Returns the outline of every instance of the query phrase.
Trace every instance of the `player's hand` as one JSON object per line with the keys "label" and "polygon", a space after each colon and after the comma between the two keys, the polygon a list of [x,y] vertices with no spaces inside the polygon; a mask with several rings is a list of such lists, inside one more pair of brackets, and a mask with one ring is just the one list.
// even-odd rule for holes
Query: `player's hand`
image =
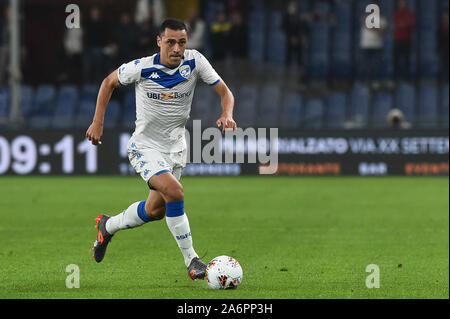
{"label": "player's hand", "polygon": [[225,131],[225,130],[230,129],[235,130],[237,126],[235,122],[231,116],[228,116],[222,115],[217,121],[216,123],[219,128],[222,127],[222,133],[226,132]]}
{"label": "player's hand", "polygon": [[86,138],[94,145],[101,145],[102,143],[100,140],[101,137],[103,133],[103,125],[98,123],[93,122],[89,127],[86,133]]}

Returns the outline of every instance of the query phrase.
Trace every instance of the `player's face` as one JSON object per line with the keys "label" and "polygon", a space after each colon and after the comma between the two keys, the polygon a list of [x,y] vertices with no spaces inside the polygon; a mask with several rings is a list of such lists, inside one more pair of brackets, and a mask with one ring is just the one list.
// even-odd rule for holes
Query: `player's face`
{"label": "player's face", "polygon": [[157,41],[158,45],[160,48],[161,61],[162,63],[172,67],[179,65],[184,54],[186,48],[187,40],[187,34],[186,30],[173,30],[166,28],[165,32],[162,36],[158,36]]}

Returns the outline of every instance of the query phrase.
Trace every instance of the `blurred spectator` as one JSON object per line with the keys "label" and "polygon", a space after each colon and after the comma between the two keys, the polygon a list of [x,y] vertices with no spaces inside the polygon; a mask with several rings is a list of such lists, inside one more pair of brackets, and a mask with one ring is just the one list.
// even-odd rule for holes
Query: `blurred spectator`
{"label": "blurred spectator", "polygon": [[135,20],[135,24],[139,25],[148,19],[149,15],[152,14],[153,26],[157,27],[165,20],[166,16],[166,10],[164,0],[136,0]]}
{"label": "blurred spectator", "polygon": [[153,53],[157,51],[157,46],[156,39],[158,34],[158,30],[154,23],[153,16],[153,12],[149,12],[147,19],[143,20],[138,26],[137,31],[137,56],[142,57],[149,56],[153,54]]}
{"label": "blurred spectator", "polygon": [[448,81],[449,79],[449,11],[447,10],[442,13],[442,19],[439,26],[438,33],[438,46],[440,61],[441,76],[441,80]]}
{"label": "blurred spectator", "polygon": [[225,11],[218,11],[216,17],[216,21],[213,22],[211,26],[211,37],[212,55],[212,59],[216,61],[223,61],[226,57],[229,46],[229,37],[230,33],[231,25],[227,18]]}
{"label": "blurred spectator", "polygon": [[117,64],[121,64],[133,59],[136,57],[136,34],[137,32],[136,27],[132,21],[130,16],[127,12],[123,12],[120,17],[120,21],[117,27],[116,34],[116,38],[118,49],[118,60],[119,60]]}
{"label": "blurred spectator", "polygon": [[247,12],[251,10],[250,5],[251,7],[251,3],[247,0],[230,0],[229,3],[229,11],[231,15],[235,14],[236,13],[240,13],[242,16],[244,12]]}
{"label": "blurred spectator", "polygon": [[199,51],[203,50],[204,43],[205,29],[205,22],[200,18],[199,18],[197,10],[194,8],[190,8],[188,11],[188,19],[187,23],[188,31],[188,39],[187,49],[195,49]]}
{"label": "blurred spectator", "polygon": [[395,10],[393,15],[394,33],[394,69],[396,78],[407,77],[409,78],[410,74],[411,46],[412,41],[413,29],[415,22],[415,15],[408,7],[407,0],[398,0],[398,6],[396,12]]}
{"label": "blurred spectator", "polygon": [[387,123],[389,128],[394,129],[407,129],[411,128],[411,124],[410,123],[406,121],[405,117],[402,111],[398,109],[391,109],[388,114],[387,117]]}
{"label": "blurred spectator", "polygon": [[333,14],[330,9],[332,5],[333,0],[313,0],[313,6],[314,8],[310,14],[309,14],[314,22],[323,21],[327,21],[331,22],[335,18]]}
{"label": "blurred spectator", "polygon": [[138,25],[142,23],[148,19],[148,16],[151,11],[149,0],[137,0],[136,2],[135,19],[135,23]]}
{"label": "blurred spectator", "polygon": [[81,83],[81,78],[80,73],[82,57],[83,49],[83,30],[80,26],[80,28],[75,28],[67,29],[63,37],[63,41],[65,65],[64,71],[67,73],[64,76],[65,79],[78,83]]}
{"label": "blurred spectator", "polygon": [[248,49],[247,27],[243,20],[242,14],[237,11],[232,14],[231,19],[230,42],[231,50],[231,54],[233,58],[247,58]]}
{"label": "blurred spectator", "polygon": [[84,41],[83,45],[84,49],[83,62],[83,79],[85,83],[100,82],[105,77],[104,54],[104,48],[106,48],[107,40],[106,36],[107,32],[106,24],[104,22],[101,17],[99,8],[93,6],[89,13],[89,18],[86,22],[83,28],[84,29],[83,36]]}
{"label": "blurred spectator", "polygon": [[380,81],[380,70],[382,65],[383,53],[385,42],[385,35],[387,27],[387,22],[386,17],[380,16],[380,28],[368,28],[366,20],[369,14],[367,13],[363,15],[361,23],[361,28],[360,47],[362,51],[363,60],[361,64],[362,69],[361,71],[360,78],[365,81],[371,80]]}
{"label": "blurred spectator", "polygon": [[302,58],[303,47],[307,45],[308,38],[309,32],[309,26],[306,22],[306,19],[303,19],[300,14],[297,1],[292,0],[288,2],[287,10],[284,15],[283,24],[283,29],[285,33],[286,37],[286,63],[288,67],[291,66],[292,62],[295,61],[300,69],[302,74],[303,66],[303,56]]}
{"label": "blurred spectator", "polygon": [[7,74],[9,50],[9,30],[10,12],[9,7],[6,7],[3,13],[3,17],[0,21],[0,85],[6,84],[7,80]]}

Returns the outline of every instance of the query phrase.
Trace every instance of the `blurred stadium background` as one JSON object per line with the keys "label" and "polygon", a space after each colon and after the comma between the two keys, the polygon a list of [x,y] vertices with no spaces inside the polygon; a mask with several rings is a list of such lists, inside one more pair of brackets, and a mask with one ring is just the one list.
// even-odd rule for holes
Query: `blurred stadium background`
{"label": "blurred stadium background", "polygon": [[[392,136],[439,137],[439,152],[429,152],[435,140],[418,142],[426,151],[400,153],[411,155],[432,155],[430,162],[440,162],[439,167],[423,167],[417,172],[448,174],[448,128],[449,94],[448,71],[448,0],[417,1],[314,0],[282,1],[258,0],[248,1],[230,0],[190,1],[134,0],[125,2],[109,0],[77,1],[81,13],[80,28],[66,28],[68,1],[35,0],[1,2],[0,45],[0,129],[5,139],[2,145],[11,144],[13,136],[24,130],[34,130],[34,135],[53,130],[84,130],[89,126],[94,111],[97,92],[103,77],[123,63],[156,52],[155,35],[158,24],[167,16],[185,20],[190,28],[190,48],[196,48],[206,55],[233,91],[236,99],[235,117],[240,127],[276,127],[287,132],[286,137],[325,135],[320,132],[335,130],[330,136],[370,136],[378,148],[377,137],[383,132],[405,130],[409,133],[394,132]],[[115,91],[107,111],[106,130],[130,132],[134,128],[135,108],[133,87]],[[218,97],[205,85],[199,85],[195,92],[191,118],[203,120],[203,126],[213,126],[220,109]],[[380,29],[367,30],[364,26],[366,6],[372,3],[380,5]],[[1,174],[13,173],[7,154],[5,145]],[[10,5],[15,3],[18,9],[14,15]],[[48,150],[39,150],[38,155],[46,155]],[[437,154],[444,156],[444,160],[432,157]],[[12,40],[17,33],[17,46]],[[39,172],[36,166],[29,172]],[[50,172],[45,167],[41,172]]]}

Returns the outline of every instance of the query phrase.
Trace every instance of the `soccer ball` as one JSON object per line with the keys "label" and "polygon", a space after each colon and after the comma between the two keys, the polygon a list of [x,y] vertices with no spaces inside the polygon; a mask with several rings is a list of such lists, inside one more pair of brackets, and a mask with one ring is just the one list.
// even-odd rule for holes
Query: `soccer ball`
{"label": "soccer ball", "polygon": [[243,276],[243,272],[241,267],[238,261],[232,257],[228,256],[218,256],[211,260],[208,265],[206,271],[206,276],[207,282],[210,288],[215,289],[234,289],[238,287],[242,281]]}

